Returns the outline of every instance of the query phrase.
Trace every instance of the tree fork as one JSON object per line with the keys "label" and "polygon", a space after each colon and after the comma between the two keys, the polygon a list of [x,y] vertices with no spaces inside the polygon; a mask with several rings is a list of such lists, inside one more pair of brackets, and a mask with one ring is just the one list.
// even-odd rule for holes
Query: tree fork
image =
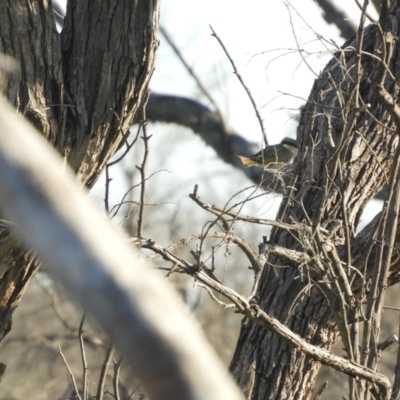
{"label": "tree fork", "polygon": [[[109,159],[127,135],[146,92],[154,67],[155,52],[158,45],[155,35],[158,29],[159,11],[159,0],[139,2],[124,0],[113,3],[88,2],[83,0],[69,1],[65,23],[61,35],[57,32],[51,0],[8,0],[0,2],[0,52],[15,58],[19,64],[19,70],[11,74],[3,90],[11,104],[37,128],[57,149],[76,172],[79,180],[88,187],[93,186]],[[37,269],[37,264],[29,253],[19,248],[16,239],[2,231],[0,246],[0,339],[10,331],[12,314],[31,278]]]}

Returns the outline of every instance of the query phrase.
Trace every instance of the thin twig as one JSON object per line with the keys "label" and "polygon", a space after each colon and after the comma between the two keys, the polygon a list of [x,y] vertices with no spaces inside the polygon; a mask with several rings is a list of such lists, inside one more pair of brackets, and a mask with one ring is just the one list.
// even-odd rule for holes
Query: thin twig
{"label": "thin twig", "polygon": [[82,400],[76,383],[74,375],[61,349],[61,348],[60,344],[58,347],[59,349],[59,353],[62,358],[64,363],[66,366],[72,382],[76,395],[79,400]]}
{"label": "thin twig", "polygon": [[[400,346],[398,346],[397,349],[397,357],[396,364],[394,372],[395,376],[393,386],[392,396],[392,400],[399,400],[400,398]],[[399,318],[399,330],[398,337],[400,337],[400,315]]]}
{"label": "thin twig", "polygon": [[[251,246],[238,236],[231,232],[227,233],[223,232],[208,232],[205,234],[198,234],[192,235],[170,246],[166,250],[171,252],[178,247],[182,245],[186,245],[193,241],[198,240],[202,240],[210,238],[219,238],[223,239],[223,243],[227,242],[231,242],[235,244],[242,250],[249,260],[251,264],[252,268],[256,273],[261,271],[261,267],[258,261],[258,255]],[[153,260],[161,256],[158,254],[147,258],[147,261]],[[133,237],[132,240],[133,242],[138,239]]]}
{"label": "thin twig", "polygon": [[109,165],[106,165],[105,172],[105,199],[104,197],[105,210],[108,216],[109,212],[110,214],[109,205],[109,196],[110,184],[112,180],[113,179],[109,177]]}
{"label": "thin twig", "polygon": [[214,301],[220,306],[224,309],[234,308],[236,306],[233,304],[229,304],[225,303],[217,298],[214,294],[212,290],[205,285],[199,284],[197,284],[197,286],[202,288],[207,291],[213,301]]}
{"label": "thin twig", "polygon": [[328,381],[325,381],[321,386],[314,398],[314,400],[321,400],[322,395],[323,395],[326,390],[328,386]]}
{"label": "thin twig", "polygon": [[[235,220],[236,221],[235,217],[230,226],[229,225],[227,220],[224,215],[220,214],[215,221],[210,223],[203,233],[203,236],[208,234],[213,226],[221,219],[224,230],[225,234],[229,234],[232,231]],[[251,197],[257,189],[258,188],[254,188],[254,192],[247,196],[245,200],[239,204],[239,208],[238,213],[240,212],[246,203],[247,202],[251,199]],[[201,257],[203,246],[204,239],[203,238],[200,242],[199,250],[198,252],[200,256]],[[227,204],[229,204],[234,197],[238,195],[238,193],[234,195],[228,200]],[[260,271],[260,267],[255,270]]]}
{"label": "thin twig", "polygon": [[[371,23],[375,23],[377,22],[376,19],[373,18],[369,13],[365,12],[365,16],[368,18]],[[355,1],[357,5],[361,12],[363,10],[363,6],[360,4],[359,0],[355,0]]]}
{"label": "thin twig", "polygon": [[116,362],[114,362],[114,370],[113,381],[114,395],[116,400],[121,400],[119,390],[119,382],[120,370],[123,362],[123,358],[122,357]]}
{"label": "thin twig", "polygon": [[99,379],[99,383],[98,383],[96,400],[103,400],[105,383],[106,381],[108,368],[114,352],[114,345],[110,345],[107,351],[105,360],[104,360],[101,371]]}
{"label": "thin twig", "polygon": [[[237,220],[253,223],[261,225],[265,225],[278,227],[290,231],[301,231],[312,232],[312,228],[309,226],[300,223],[296,224],[289,224],[274,220],[270,220],[247,216],[234,211],[226,210],[214,205],[209,204],[202,200],[198,194],[198,187],[196,184],[193,193],[188,196],[198,204],[201,208],[214,214],[214,215],[221,216],[219,215],[229,216]],[[322,232],[326,234],[329,232],[324,229],[321,229]],[[234,204],[231,208],[232,209],[238,205]]]}
{"label": "thin twig", "polygon": [[144,101],[143,100],[142,113],[142,120],[143,134],[142,138],[144,145],[144,151],[143,160],[141,166],[136,166],[140,173],[141,179],[140,203],[139,207],[138,228],[137,227],[138,236],[142,236],[145,205],[146,178],[145,173],[145,169],[149,152],[148,142],[152,136],[147,135],[146,107],[148,99],[149,92],[148,92]]}
{"label": "thin twig", "polygon": [[240,295],[235,291],[212,278],[211,276],[206,273],[195,264],[190,263],[184,259],[177,256],[163,247],[158,245],[153,241],[149,239],[135,238],[133,242],[143,248],[149,249],[161,255],[163,259],[172,263],[183,272],[193,277],[201,283],[207,286],[213,290],[221,294],[236,305],[237,309],[241,310],[245,309],[248,302],[245,297]]}
{"label": "thin twig", "polygon": [[115,160],[112,161],[106,164],[110,167],[118,163],[123,160],[123,158],[127,155],[130,150],[134,145],[136,143],[139,136],[140,132],[142,128],[143,121],[139,121],[139,125],[137,130],[135,138],[131,141],[133,142],[129,144],[129,142],[125,138],[126,148],[122,155]]}
{"label": "thin twig", "polygon": [[[131,200],[125,200],[125,199],[131,192],[134,189],[141,186],[142,182],[132,186],[126,191],[121,200],[118,204],[116,204],[112,207],[110,211],[111,219],[112,219],[117,216],[119,212],[122,206],[122,205],[134,202]],[[152,177],[161,172],[170,172],[167,170],[158,170],[153,173],[146,178],[145,181],[149,181]],[[145,203],[146,206],[153,206],[157,205],[170,204],[167,202],[163,203],[158,203],[154,204],[150,203]],[[141,204],[138,202],[134,204]]]}
{"label": "thin twig", "polygon": [[48,295],[51,299],[53,311],[60,321],[64,327],[74,334],[76,340],[76,327],[69,324],[69,319],[65,315],[62,309],[61,304],[60,296],[51,286],[44,282],[44,279],[39,275],[41,274],[36,274],[35,278],[38,283],[42,288],[42,289],[46,291]]}
{"label": "thin twig", "polygon": [[291,5],[289,6],[290,3],[284,3],[288,11],[290,22],[290,24],[292,31],[293,36],[295,40],[298,51],[304,63],[308,68],[312,74],[314,74],[317,79],[320,75],[314,71],[304,56],[299,43],[298,40],[297,35],[294,28],[294,24],[292,19],[291,10],[290,12]]}
{"label": "thin twig", "polygon": [[257,106],[249,89],[246,85],[243,79],[237,69],[235,64],[224,44],[214,30],[210,24],[210,28],[212,32],[212,36],[215,37],[218,42],[223,50],[227,57],[230,62],[235,74],[239,80],[239,81],[246,92],[249,98],[255,112],[260,125],[261,130],[263,137],[265,147],[268,146],[268,141],[264,125],[263,120],[258,110]]}
{"label": "thin twig", "polygon": [[84,343],[84,338],[83,336],[84,332],[83,327],[85,319],[86,313],[87,312],[84,312],[79,327],[79,336],[80,350],[82,363],[83,371],[82,383],[83,387],[83,400],[87,400],[88,398],[88,390],[87,392],[88,384],[88,368]]}
{"label": "thin twig", "polygon": [[396,311],[400,311],[400,308],[398,307],[387,306],[383,306],[383,309],[391,310]]}

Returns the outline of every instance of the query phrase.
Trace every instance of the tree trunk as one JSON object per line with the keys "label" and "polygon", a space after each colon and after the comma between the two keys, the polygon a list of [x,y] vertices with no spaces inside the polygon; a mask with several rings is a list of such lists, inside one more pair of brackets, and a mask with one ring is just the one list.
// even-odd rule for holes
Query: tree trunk
{"label": "tree trunk", "polygon": [[[21,68],[10,76],[3,90],[9,100],[57,149],[76,172],[81,182],[90,187],[95,183],[106,163],[129,133],[129,129],[146,94],[149,80],[153,71],[155,54],[158,43],[155,36],[158,27],[159,5],[158,0],[133,2],[128,0],[113,1],[105,3],[80,0],[70,0],[61,36],[57,31],[50,0],[9,0],[0,2],[0,51],[17,59]],[[37,267],[33,257],[19,248],[16,241],[4,228],[0,233],[0,312],[0,339],[10,331],[12,314]]]}
{"label": "tree trunk", "polygon": [[[377,218],[355,238],[355,232],[365,205],[382,187],[389,177],[398,138],[392,116],[377,96],[375,90],[382,72],[382,64],[375,56],[382,54],[382,41],[376,25],[371,25],[364,30],[360,66],[356,61],[357,40],[351,39],[337,52],[316,81],[302,114],[297,133],[300,150],[293,169],[292,193],[283,200],[277,219],[289,223],[304,223],[312,227],[312,235],[296,234],[275,227],[272,233],[272,241],[281,246],[306,252],[314,259],[321,260],[319,269],[308,265],[299,265],[270,255],[264,270],[257,296],[260,308],[283,323],[307,341],[328,350],[338,335],[339,329],[335,319],[340,299],[333,282],[328,282],[325,277],[330,257],[321,257],[322,248],[318,242],[322,231],[334,243],[341,260],[363,271],[366,283],[374,260],[373,251],[366,255],[367,244],[373,237]],[[232,372],[249,399],[310,399],[320,365],[287,344],[281,337],[249,321],[244,321],[231,367]],[[390,72],[383,85],[397,103],[400,55],[396,47],[389,65]],[[400,34],[398,25],[399,11],[393,2],[387,21],[387,27],[397,39]],[[389,283],[399,282],[399,257],[394,255]],[[351,301],[362,302],[360,291],[362,284],[356,275],[352,283],[352,289],[356,296]],[[359,97],[355,87],[360,76]]]}

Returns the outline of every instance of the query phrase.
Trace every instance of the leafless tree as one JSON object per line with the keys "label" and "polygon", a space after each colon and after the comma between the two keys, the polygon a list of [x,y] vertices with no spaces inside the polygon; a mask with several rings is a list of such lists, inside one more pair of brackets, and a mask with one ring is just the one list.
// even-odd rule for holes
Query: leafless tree
{"label": "leafless tree", "polygon": [[[158,254],[171,264],[170,271],[189,274],[205,287],[216,301],[243,314],[244,318],[236,350],[231,365],[231,371],[248,399],[311,399],[321,363],[349,375],[349,399],[399,399],[400,373],[396,375],[393,393],[389,378],[378,371],[380,355],[396,338],[383,342],[379,331],[386,288],[398,282],[400,267],[396,243],[400,193],[399,147],[400,115],[398,104],[398,48],[400,7],[395,0],[382,2],[379,20],[367,26],[366,0],[362,8],[356,35],[335,51],[332,59],[317,79],[301,115],[297,133],[300,150],[292,168],[286,171],[282,183],[284,198],[276,221],[257,219],[241,214],[239,204],[229,208],[208,204],[197,187],[191,195],[194,202],[217,217],[210,226],[221,228],[217,233],[208,229],[186,241],[199,240],[199,248],[192,254],[196,262],[190,262],[174,254],[175,246],[164,248],[150,240],[134,237],[133,242]],[[110,158],[126,138],[146,92],[153,67],[158,19],[157,2],[139,2],[137,8],[130,2],[120,2],[112,9],[90,2],[70,1],[61,36],[56,32],[53,13],[47,2],[21,1],[4,1],[0,6],[0,51],[16,58],[20,63],[20,72],[12,76],[4,90],[11,103],[47,138],[73,168],[82,183],[91,187]],[[0,252],[2,262],[0,286],[3,307],[0,322],[1,337],[9,331],[12,312],[37,267],[30,253],[20,250],[14,237],[9,235],[5,225],[2,232]],[[211,238],[220,238],[221,244],[234,242],[247,256],[255,277],[253,292],[249,299],[215,279],[213,258],[204,259],[204,243]],[[205,138],[226,161],[236,164],[235,146],[243,144],[217,113],[208,112],[213,128],[219,130],[219,136]],[[259,254],[231,229],[237,220],[273,226],[272,237]],[[364,207],[385,185],[389,185],[388,196],[382,212],[356,236],[356,230]],[[155,120],[180,119],[183,124],[191,124],[185,117],[159,113],[153,102],[148,115]],[[335,355],[328,350],[340,334],[346,355]],[[200,123],[191,127],[199,132],[208,132]],[[29,26],[31,35],[17,34]],[[251,178],[260,183],[261,174],[254,174]],[[161,95],[149,101],[166,101]],[[324,385],[315,398],[322,395]]]}
{"label": "leafless tree", "polygon": [[[159,6],[157,1],[133,3],[129,1],[119,2],[113,6],[82,1],[69,2],[64,28],[60,35],[57,31],[51,1],[28,1],[5,1],[0,4],[0,52],[14,57],[20,64],[18,72],[11,75],[3,90],[9,100],[55,147],[76,172],[80,181],[88,187],[92,186],[107,162],[127,136],[141,102],[146,94],[147,86],[153,70],[157,40],[155,36],[158,24]],[[5,226],[2,232],[0,291],[2,295],[2,307],[0,327],[0,336],[4,337],[10,329],[12,313],[19,301],[30,279],[37,269],[37,264],[31,254],[20,249],[15,238],[7,234]]]}
{"label": "leafless tree", "polygon": [[[206,286],[230,300],[225,306],[233,306],[245,316],[231,369],[248,399],[312,398],[316,378],[321,362],[349,375],[349,399],[398,398],[399,375],[395,378],[393,395],[389,378],[378,372],[379,359],[383,350],[398,340],[396,335],[386,339],[381,335],[380,326],[386,288],[398,282],[397,225],[399,189],[398,164],[399,155],[398,136],[400,122],[397,101],[397,69],[398,7],[396,2],[383,2],[379,20],[366,27],[366,2],[363,3],[357,34],[336,51],[332,59],[317,79],[302,113],[297,133],[300,151],[291,171],[291,180],[283,182],[289,187],[276,221],[263,221],[243,215],[234,208],[215,207],[203,200],[196,189],[191,197],[202,207],[217,216],[215,224],[220,224],[226,241],[237,243],[248,256],[256,277],[254,298],[246,299],[197,272],[193,265],[177,264]],[[237,220],[274,225],[265,263],[232,233],[232,227]],[[383,211],[356,236],[356,230],[364,207],[385,185],[390,185]],[[336,356],[328,351],[340,334],[346,355]],[[162,255],[165,259],[176,262],[170,252],[151,243],[141,243]],[[208,231],[199,238],[203,241],[214,234]],[[199,266],[203,263],[201,253],[197,255]]]}

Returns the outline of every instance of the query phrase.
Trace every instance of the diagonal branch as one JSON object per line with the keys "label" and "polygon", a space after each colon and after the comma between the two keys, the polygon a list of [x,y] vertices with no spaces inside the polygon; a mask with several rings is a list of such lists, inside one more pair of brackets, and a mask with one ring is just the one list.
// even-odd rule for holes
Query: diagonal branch
{"label": "diagonal branch", "polygon": [[384,375],[364,367],[349,360],[335,355],[328,351],[308,343],[298,335],[294,333],[286,326],[257,307],[251,311],[244,314],[249,318],[260,325],[271,330],[279,335],[294,348],[302,352],[325,365],[351,376],[360,378],[375,384],[379,387],[384,400],[389,400],[390,396],[391,385],[389,379]]}
{"label": "diagonal branch", "polygon": [[275,174],[268,171],[262,171],[259,167],[249,168],[244,167],[237,155],[242,155],[249,156],[260,150],[257,144],[247,140],[237,133],[223,120],[218,112],[214,112],[208,107],[197,101],[184,97],[155,93],[151,93],[147,104],[146,113],[148,121],[157,122],[175,123],[188,128],[199,134],[206,144],[212,147],[220,158],[227,163],[239,169],[251,180],[256,184],[261,186],[268,191],[279,193],[284,193],[290,180],[291,165],[285,166],[279,174]]}
{"label": "diagonal branch", "polygon": [[[151,399],[199,400],[224,399],[241,400],[243,397],[202,335],[200,330],[186,314],[183,305],[173,291],[148,268],[140,267],[134,251],[120,233],[107,219],[103,218],[80,188],[72,171],[63,164],[62,160],[45,140],[27,123],[16,115],[4,100],[0,98],[0,203],[2,212],[15,223],[13,230],[28,249],[32,247],[37,255],[66,289],[70,296],[93,316],[116,344],[134,369]],[[183,331],[187,336],[184,341],[180,338]]]}
{"label": "diagonal branch", "polygon": [[183,259],[175,255],[168,250],[158,245],[152,240],[140,238],[134,238],[133,242],[143,248],[150,249],[159,254],[166,260],[182,268],[182,271],[190,275],[207,287],[221,294],[234,304],[238,311],[257,324],[276,333],[293,347],[325,365],[329,366],[339,371],[351,376],[355,376],[377,385],[380,389],[383,399],[388,400],[391,386],[389,379],[384,375],[362,366],[347,359],[337,356],[330,352],[313,345],[309,343],[296,334],[277,319],[271,316],[262,310],[255,304],[250,302],[238,293],[216,281],[205,273]]}

